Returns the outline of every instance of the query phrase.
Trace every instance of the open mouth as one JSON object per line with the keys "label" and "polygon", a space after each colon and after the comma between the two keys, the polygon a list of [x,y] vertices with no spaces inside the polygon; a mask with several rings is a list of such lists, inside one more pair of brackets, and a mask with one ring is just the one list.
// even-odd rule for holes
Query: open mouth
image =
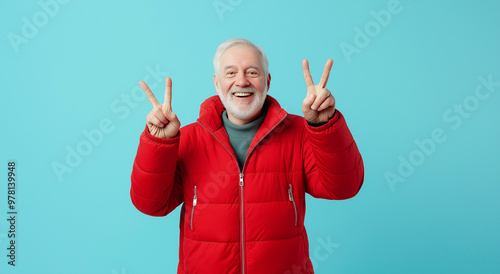
{"label": "open mouth", "polygon": [[251,96],[254,93],[248,92],[236,92],[232,94],[235,96],[241,98],[243,98]]}

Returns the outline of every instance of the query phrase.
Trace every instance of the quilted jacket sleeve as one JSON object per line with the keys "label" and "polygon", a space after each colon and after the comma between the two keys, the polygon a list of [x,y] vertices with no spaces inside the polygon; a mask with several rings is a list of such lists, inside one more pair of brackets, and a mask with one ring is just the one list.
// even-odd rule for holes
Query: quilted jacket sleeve
{"label": "quilted jacket sleeve", "polygon": [[364,168],[362,158],[359,152],[356,144],[342,114],[337,109],[335,114],[328,123],[318,127],[309,126],[304,119],[306,125],[304,143],[304,163],[306,182],[306,191],[315,198],[334,199],[338,200],[351,198],[357,194],[363,182],[364,176]]}
{"label": "quilted jacket sleeve", "polygon": [[152,136],[146,126],[145,131],[141,134],[138,149],[133,166],[131,177],[131,188],[130,193],[132,202],[137,209],[146,214],[154,216],[164,216],[168,214],[183,202],[182,187],[178,163],[178,156],[180,133],[175,137],[171,139],[163,139]]}

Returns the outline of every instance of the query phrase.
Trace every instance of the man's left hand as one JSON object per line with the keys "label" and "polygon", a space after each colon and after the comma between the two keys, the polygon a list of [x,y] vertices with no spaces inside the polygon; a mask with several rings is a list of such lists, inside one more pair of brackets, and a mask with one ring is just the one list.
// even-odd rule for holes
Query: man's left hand
{"label": "man's left hand", "polygon": [[334,62],[331,58],[327,60],[322,76],[318,85],[315,85],[310,74],[308,60],[304,59],[302,63],[305,81],[307,86],[307,96],[303,101],[302,110],[304,114],[304,118],[310,123],[323,123],[328,121],[334,115],[335,109],[335,99],[329,90],[325,88],[328,80],[330,71]]}

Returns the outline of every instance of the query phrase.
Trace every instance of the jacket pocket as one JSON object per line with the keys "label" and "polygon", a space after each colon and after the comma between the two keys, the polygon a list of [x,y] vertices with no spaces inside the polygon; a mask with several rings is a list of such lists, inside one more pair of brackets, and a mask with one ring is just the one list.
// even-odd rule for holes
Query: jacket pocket
{"label": "jacket pocket", "polygon": [[191,212],[190,223],[190,227],[192,231],[193,229],[193,221],[194,211],[197,204],[197,197],[196,190],[196,186],[194,186],[194,192],[192,208]]}
{"label": "jacket pocket", "polygon": [[292,184],[289,184],[288,194],[289,196],[289,200],[292,202],[295,215],[295,226],[297,226],[297,220],[298,216],[297,215],[297,210],[295,200],[293,195]]}

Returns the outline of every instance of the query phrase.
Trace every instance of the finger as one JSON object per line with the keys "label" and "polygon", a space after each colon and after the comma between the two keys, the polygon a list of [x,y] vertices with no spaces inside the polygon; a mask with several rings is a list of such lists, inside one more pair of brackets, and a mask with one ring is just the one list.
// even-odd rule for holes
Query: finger
{"label": "finger", "polygon": [[139,84],[147,96],[148,99],[153,106],[154,107],[160,106],[160,105],[156,99],[153,93],[148,86],[144,81],[140,81]]}
{"label": "finger", "polygon": [[322,89],[319,93],[311,107],[311,109],[320,111],[318,109],[323,103],[331,94],[329,90],[327,89]]}
{"label": "finger", "polygon": [[331,94],[319,107],[317,110],[318,111],[322,111],[330,107],[335,105],[335,100],[333,96]]}
{"label": "finger", "polygon": [[165,116],[162,110],[158,106],[151,111],[151,113],[163,123],[165,124],[168,123],[168,119]]}
{"label": "finger", "polygon": [[304,76],[305,81],[307,86],[314,86],[314,83],[311,74],[310,75],[308,60],[306,59],[304,59],[302,63]]}
{"label": "finger", "polygon": [[147,115],[147,123],[155,126],[160,128],[164,127],[165,124],[160,121],[156,116],[151,113]]}
{"label": "finger", "polygon": [[180,127],[180,122],[177,117],[176,114],[170,111],[167,111],[165,114],[166,118],[169,120],[169,124],[170,124],[176,128],[177,129],[181,128]]}
{"label": "finger", "polygon": [[172,81],[170,77],[167,77],[165,81],[166,88],[165,89],[165,96],[163,105],[165,110],[171,111],[172,109],[171,103],[172,95]]}
{"label": "finger", "polygon": [[322,88],[323,88],[326,86],[329,76],[333,64],[333,60],[332,59],[328,59],[325,65],[325,67],[322,76],[320,80],[319,86]]}

